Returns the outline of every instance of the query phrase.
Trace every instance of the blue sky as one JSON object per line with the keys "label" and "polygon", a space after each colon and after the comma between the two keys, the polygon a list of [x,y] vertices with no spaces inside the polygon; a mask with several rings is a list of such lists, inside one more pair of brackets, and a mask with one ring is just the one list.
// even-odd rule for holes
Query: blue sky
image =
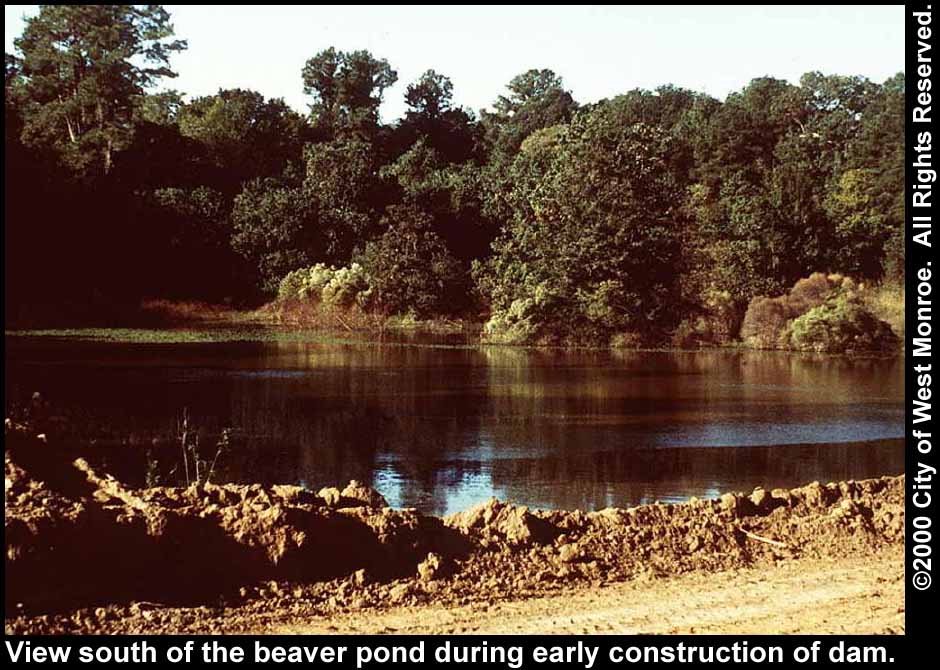
{"label": "blue sky", "polygon": [[[828,74],[860,74],[880,83],[903,68],[903,6],[791,6],[515,7],[197,6],[168,6],[178,37],[189,40],[190,50],[174,57],[173,66],[180,76],[167,85],[193,96],[213,93],[220,88],[240,87],[257,90],[269,97],[283,97],[292,107],[305,112],[308,99],[303,95],[300,72],[306,59],[330,45],[343,50],[365,49],[388,60],[399,75],[398,85],[386,92],[382,113],[386,120],[402,114],[404,88],[429,67],[452,78],[457,103],[476,110],[489,106],[513,76],[530,68],[551,68],[561,75],[579,102],[590,102],[635,88],[652,88],[668,82],[723,98],[757,76],[770,75],[796,82],[802,73],[816,69]],[[5,5],[5,43],[7,52],[22,28],[21,16],[37,12],[35,6]]]}

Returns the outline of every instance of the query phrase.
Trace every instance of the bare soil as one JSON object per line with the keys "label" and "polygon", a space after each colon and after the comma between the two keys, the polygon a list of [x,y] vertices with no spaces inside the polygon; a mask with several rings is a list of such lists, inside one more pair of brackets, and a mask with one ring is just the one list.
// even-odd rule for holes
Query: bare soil
{"label": "bare soil", "polygon": [[445,634],[449,633],[488,634],[871,634],[904,633],[904,590],[903,551],[899,546],[879,555],[838,559],[800,559],[781,561],[778,565],[728,570],[717,573],[692,573],[656,579],[638,579],[601,586],[582,586],[531,598],[461,606],[430,604],[363,613],[357,612],[307,618],[292,618],[248,628],[251,632],[286,634]]}
{"label": "bare soil", "polygon": [[444,518],[388,508],[379,493],[358,484],[314,493],[294,486],[202,486],[131,490],[70,454],[7,425],[5,461],[5,628],[8,633],[463,632],[657,632],[750,633],[903,632],[903,558],[904,476],[810,485],[795,489],[724,494],[721,499],[598,511],[535,511],[494,500]]}

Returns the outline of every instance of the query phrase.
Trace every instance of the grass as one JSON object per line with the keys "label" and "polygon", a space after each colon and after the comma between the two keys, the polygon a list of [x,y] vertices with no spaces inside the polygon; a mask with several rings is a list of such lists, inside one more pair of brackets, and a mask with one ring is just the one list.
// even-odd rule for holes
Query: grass
{"label": "grass", "polygon": [[388,315],[363,310],[356,307],[338,307],[327,304],[296,300],[270,302],[255,312],[257,317],[279,325],[324,332],[364,333],[371,337],[380,336],[387,332],[439,335],[477,334],[481,325],[470,321],[441,318],[419,319],[412,313]]}
{"label": "grass", "polygon": [[246,324],[262,322],[265,316],[253,310],[238,309],[230,306],[197,301],[154,299],[142,300],[134,316],[139,321],[135,324],[157,327],[162,326],[169,327],[182,324]]}

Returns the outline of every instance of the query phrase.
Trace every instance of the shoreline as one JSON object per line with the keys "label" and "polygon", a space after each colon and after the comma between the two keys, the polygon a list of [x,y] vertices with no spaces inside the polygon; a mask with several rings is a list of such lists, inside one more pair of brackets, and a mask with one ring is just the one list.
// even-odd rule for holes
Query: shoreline
{"label": "shoreline", "polygon": [[904,347],[888,352],[818,352],[782,349],[754,348],[739,342],[690,348],[673,346],[643,347],[577,345],[513,344],[476,340],[458,341],[464,336],[464,332],[398,328],[383,331],[380,337],[372,337],[377,331],[344,331],[292,326],[270,322],[221,322],[189,322],[149,327],[81,327],[5,329],[5,339],[32,341],[141,345],[244,344],[319,344],[351,346],[417,347],[480,350],[489,349],[539,353],[606,353],[633,354],[668,353],[679,354],[704,353],[754,353],[816,358],[859,360],[883,360],[904,357]]}
{"label": "shoreline", "polygon": [[226,632],[288,629],[313,622],[376,620],[402,608],[427,608],[450,612],[476,604],[483,608],[542,602],[565,593],[620,593],[621,588],[669,588],[672,579],[688,579],[706,589],[710,576],[757,570],[769,576],[782,564],[857,566],[870,558],[903,552],[904,476],[725,494],[719,499],[589,511],[538,511],[495,500],[443,517],[389,508],[377,492],[356,483],[315,493],[295,486],[207,485],[178,488],[129,489],[83,462],[44,464],[33,442],[6,451],[5,534],[7,545],[5,623],[6,632],[36,633],[141,632]]}

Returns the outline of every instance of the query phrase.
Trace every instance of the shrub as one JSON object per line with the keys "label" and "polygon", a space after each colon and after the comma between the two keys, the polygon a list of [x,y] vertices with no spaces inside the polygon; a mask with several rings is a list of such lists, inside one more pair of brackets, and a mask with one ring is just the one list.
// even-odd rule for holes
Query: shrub
{"label": "shrub", "polygon": [[829,299],[843,294],[854,295],[858,287],[854,281],[839,274],[826,274],[817,272],[796,282],[787,294],[775,298],[759,297],[752,300],[745,315],[741,330],[741,338],[745,344],[757,348],[776,348],[784,345],[783,339],[784,331],[790,321],[821,305]]}
{"label": "shrub", "polygon": [[[361,265],[354,262],[348,267],[344,267],[334,270],[329,278],[320,289],[321,301],[332,306],[346,308],[356,305],[364,307],[368,304],[371,293],[370,283],[365,271]],[[317,277],[314,281],[323,279]],[[314,291],[318,285],[314,284]]]}
{"label": "shrub", "polygon": [[318,304],[324,304],[336,307],[349,308],[356,304],[363,306],[368,302],[370,287],[366,274],[360,264],[354,263],[348,267],[336,268],[319,263],[308,268],[302,268],[289,273],[282,279],[278,287],[278,300],[282,302],[298,300]]}
{"label": "shrub", "polygon": [[288,271],[309,264],[312,260],[309,250],[324,247],[322,231],[317,212],[302,189],[275,179],[250,181],[234,200],[232,208],[232,227],[231,248],[244,258],[251,267],[257,268],[261,288],[266,292],[273,291]]}
{"label": "shrub", "polygon": [[558,343],[558,329],[552,328],[552,323],[560,312],[564,311],[564,302],[560,296],[552,291],[546,283],[535,286],[526,297],[517,298],[510,303],[508,308],[494,309],[483,330],[484,338],[489,342],[505,344],[541,344]]}
{"label": "shrub", "polygon": [[610,347],[617,349],[635,349],[640,347],[644,344],[643,339],[638,333],[627,331],[626,332],[618,333],[612,336],[610,342]]}
{"label": "shrub", "polygon": [[775,298],[759,297],[751,301],[742,325],[741,338],[746,345],[757,348],[786,348],[807,351],[833,352],[858,351],[883,351],[897,346],[898,339],[889,325],[877,317],[868,306],[871,300],[870,292],[850,278],[837,274],[815,273],[809,277],[799,280],[787,294]]}
{"label": "shrub", "polygon": [[856,298],[843,294],[815,307],[790,322],[783,335],[783,342],[790,348],[802,351],[841,353],[852,352],[881,352],[895,349],[898,345],[898,339],[887,323],[878,319]]}
{"label": "shrub", "polygon": [[325,289],[332,281],[337,270],[331,266],[327,266],[321,262],[308,269],[304,284],[299,294],[299,298],[311,300],[318,302],[323,301],[323,294]]}
{"label": "shrub", "polygon": [[282,301],[297,300],[302,298],[306,283],[308,269],[299,269],[288,273],[279,283],[277,293],[277,300]]}
{"label": "shrub", "polygon": [[839,274],[826,274],[817,272],[806,278],[798,280],[785,298],[789,309],[794,315],[802,314],[817,306],[823,304],[828,298],[843,292],[852,292],[858,287],[852,279]]}
{"label": "shrub", "polygon": [[336,268],[322,263],[292,271],[282,278],[277,291],[279,303],[298,301],[325,308],[349,309],[355,307],[385,315],[409,314],[415,319],[455,312],[465,306],[466,274],[460,264],[449,252],[440,237],[431,230],[427,221],[419,216],[409,218],[410,208],[392,207],[396,219],[389,216],[384,221],[390,225],[383,235],[367,244],[357,260],[348,266]]}
{"label": "shrub", "polygon": [[490,318],[485,324],[483,330],[484,338],[490,342],[504,344],[521,344],[535,340],[540,327],[539,310],[534,300],[530,298],[520,298],[513,301],[508,309],[494,310]]}

